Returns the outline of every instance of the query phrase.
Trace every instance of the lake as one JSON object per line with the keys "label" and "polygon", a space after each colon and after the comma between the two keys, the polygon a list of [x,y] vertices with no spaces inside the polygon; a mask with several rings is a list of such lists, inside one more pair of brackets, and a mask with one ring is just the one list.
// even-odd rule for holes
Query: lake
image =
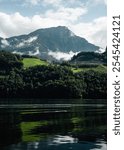
{"label": "lake", "polygon": [[62,101],[56,100],[57,101],[50,100],[46,100],[41,104],[39,100],[29,104],[29,101],[26,101],[25,104],[19,104],[18,101],[13,104],[8,102],[9,101],[0,104],[0,150],[107,150],[107,113],[106,100],[73,100],[66,100]]}

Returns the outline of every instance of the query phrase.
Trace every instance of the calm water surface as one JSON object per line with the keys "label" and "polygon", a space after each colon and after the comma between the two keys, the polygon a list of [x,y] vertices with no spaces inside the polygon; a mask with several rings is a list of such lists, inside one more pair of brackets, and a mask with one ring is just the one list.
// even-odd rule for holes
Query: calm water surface
{"label": "calm water surface", "polygon": [[101,101],[97,101],[89,100],[90,101],[71,103],[66,101],[66,103],[64,102],[56,103],[58,102],[49,102],[42,104],[12,104],[6,105],[8,104],[0,104],[0,150],[107,150],[106,141],[106,104],[102,102],[106,100]]}

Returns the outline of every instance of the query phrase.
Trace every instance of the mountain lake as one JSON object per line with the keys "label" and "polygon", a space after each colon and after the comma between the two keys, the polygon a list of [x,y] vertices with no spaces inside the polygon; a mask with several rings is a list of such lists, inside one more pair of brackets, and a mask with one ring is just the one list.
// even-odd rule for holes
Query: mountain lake
{"label": "mountain lake", "polygon": [[[22,100],[21,101],[13,100],[13,103],[9,100],[3,101],[5,100],[0,100],[0,150],[107,150],[107,109],[106,100],[98,100],[92,99],[90,100],[45,100],[41,102],[40,100]],[[25,103],[21,104],[22,101]]]}

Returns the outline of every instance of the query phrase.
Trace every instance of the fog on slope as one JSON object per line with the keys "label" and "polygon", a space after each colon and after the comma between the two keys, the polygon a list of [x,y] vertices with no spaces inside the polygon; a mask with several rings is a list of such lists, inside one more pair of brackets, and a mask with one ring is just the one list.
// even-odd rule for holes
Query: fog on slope
{"label": "fog on slope", "polygon": [[48,54],[49,55],[53,57],[55,59],[59,61],[61,60],[66,61],[71,60],[71,59],[73,56],[78,54],[80,52],[75,52],[71,51],[67,53],[61,52],[58,51],[58,52],[49,51]]}

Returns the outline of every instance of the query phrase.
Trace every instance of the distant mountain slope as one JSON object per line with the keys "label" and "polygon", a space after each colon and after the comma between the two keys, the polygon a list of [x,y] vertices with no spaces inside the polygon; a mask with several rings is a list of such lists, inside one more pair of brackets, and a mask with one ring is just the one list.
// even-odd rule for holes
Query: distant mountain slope
{"label": "distant mountain slope", "polygon": [[66,27],[64,26],[57,26],[59,27],[54,27],[42,29],[37,30],[27,35],[24,35],[12,37],[6,39],[0,38],[0,49],[5,50],[7,50],[16,53],[20,53],[32,55],[38,55],[44,58],[47,57],[45,58],[49,57],[49,53],[50,51],[55,52],[69,53],[70,51],[74,52],[87,51],[97,51],[101,48],[90,43],[85,39],[78,36],[77,36]]}

